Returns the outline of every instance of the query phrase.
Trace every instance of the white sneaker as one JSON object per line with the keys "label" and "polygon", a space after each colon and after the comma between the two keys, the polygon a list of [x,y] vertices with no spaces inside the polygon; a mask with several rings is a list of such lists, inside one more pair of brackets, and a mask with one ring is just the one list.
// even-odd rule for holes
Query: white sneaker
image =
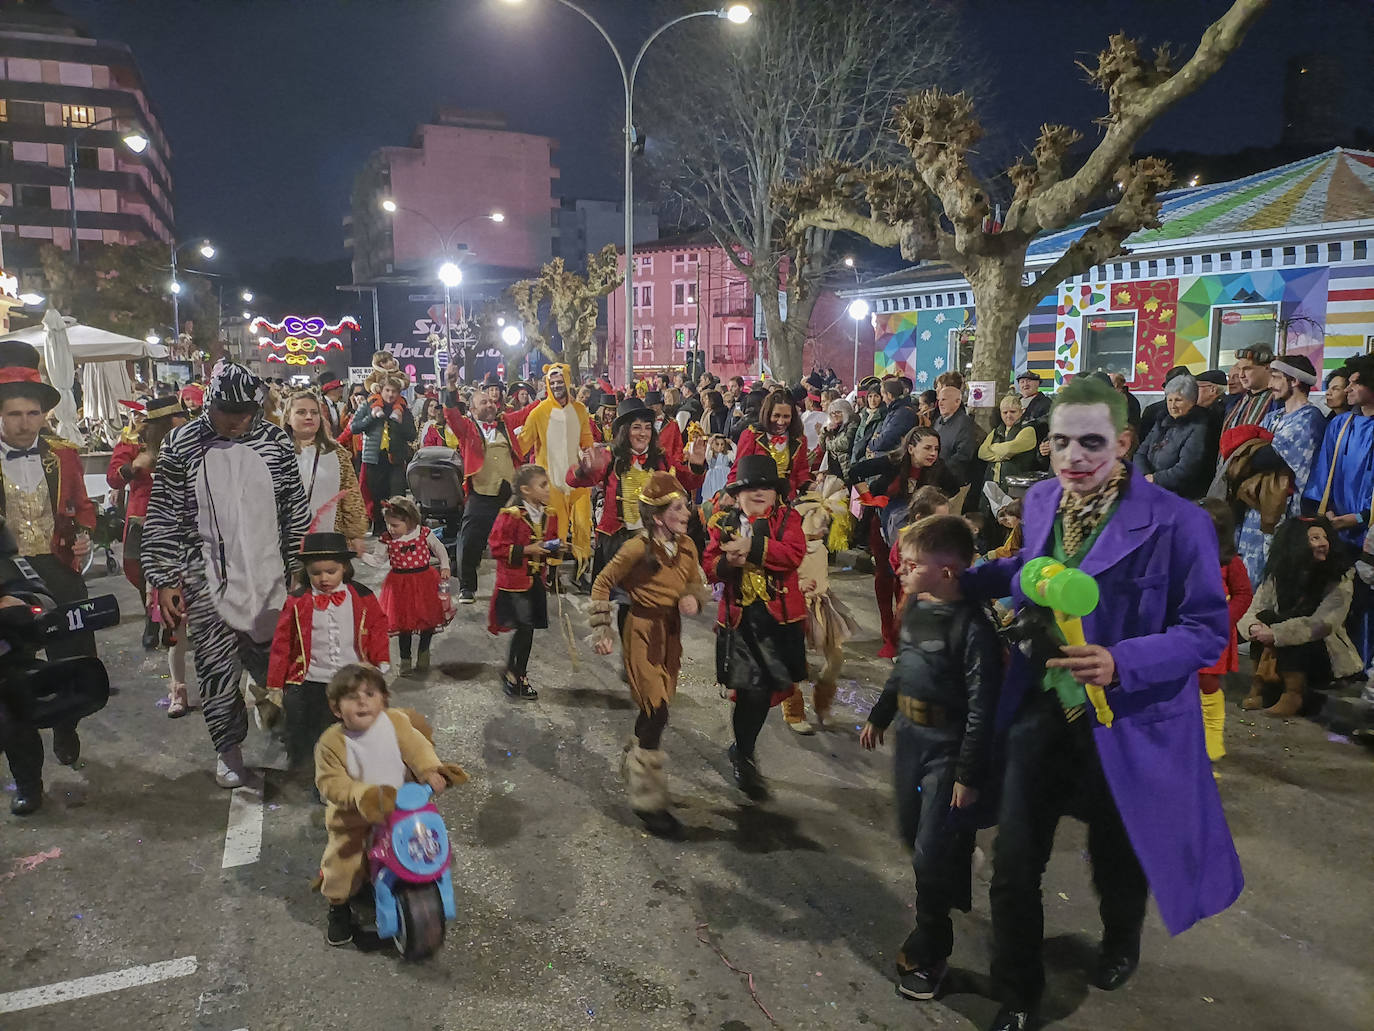
{"label": "white sneaker", "polygon": [[810,736],[816,733],[815,729],[808,721],[802,720],[794,722],[787,722],[787,726],[796,733],[803,736]]}
{"label": "white sneaker", "polygon": [[231,768],[221,755],[217,760],[215,779],[217,785],[223,788],[232,789],[242,787],[244,783],[244,777],[241,771]]}

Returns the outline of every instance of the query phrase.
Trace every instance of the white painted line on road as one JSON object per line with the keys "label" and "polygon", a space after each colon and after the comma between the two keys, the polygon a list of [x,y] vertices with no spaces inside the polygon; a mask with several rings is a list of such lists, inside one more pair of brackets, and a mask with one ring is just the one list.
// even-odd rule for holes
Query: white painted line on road
{"label": "white painted line on road", "polygon": [[260,857],[263,819],[263,796],[260,790],[245,787],[231,790],[229,813],[222,864],[223,870],[258,862]]}
{"label": "white painted line on road", "polygon": [[192,974],[197,970],[197,957],[193,955],[166,961],[60,982],[55,984],[0,994],[0,1013],[11,1013],[74,1000],[159,982]]}

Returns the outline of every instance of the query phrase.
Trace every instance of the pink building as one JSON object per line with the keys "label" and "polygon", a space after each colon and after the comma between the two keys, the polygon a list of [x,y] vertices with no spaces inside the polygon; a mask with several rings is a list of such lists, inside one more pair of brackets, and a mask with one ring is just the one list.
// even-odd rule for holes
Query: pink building
{"label": "pink building", "polygon": [[[441,108],[433,123],[418,126],[411,147],[385,147],[373,154],[355,180],[350,214],[345,220],[346,247],[352,252],[355,283],[364,283],[410,274],[429,280],[441,259],[468,252],[464,260],[489,269],[533,270],[551,259],[559,202],[553,193],[559,174],[552,157],[558,143],[551,138],[508,130],[503,115]],[[394,213],[382,209],[384,200],[395,204]],[[500,222],[489,217],[499,211]]]}
{"label": "pink building", "polygon": [[[68,198],[68,147],[75,141],[75,202],[79,238],[83,243],[130,244],[156,239],[171,240],[173,213],[170,149],[129,47],[120,42],[92,39],[76,21],[46,4],[4,4],[0,11],[0,169],[4,170],[0,217],[11,266],[35,268],[37,242],[71,248],[71,209]],[[134,129],[149,141],[141,156],[124,145],[121,138]]]}
{"label": "pink building", "polygon": [[[703,350],[708,371],[723,379],[738,375],[754,380],[768,359],[767,340],[755,335],[755,295],[748,282],[718,243],[706,233],[692,233],[635,245],[633,363],[637,372],[649,373],[682,370],[689,350]],[[824,291],[817,303],[803,355],[803,372],[815,365],[832,365],[847,383],[851,376],[854,324],[833,292]],[[603,362],[616,386],[622,385],[624,375],[625,293],[623,286],[608,297],[608,332]],[[871,327],[860,326],[860,368],[871,367],[873,343]],[[622,250],[620,268],[625,269]]]}

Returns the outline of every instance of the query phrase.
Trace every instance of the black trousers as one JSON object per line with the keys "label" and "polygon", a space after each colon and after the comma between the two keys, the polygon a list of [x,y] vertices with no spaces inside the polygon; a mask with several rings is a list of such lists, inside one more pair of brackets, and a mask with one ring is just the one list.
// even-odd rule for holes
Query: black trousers
{"label": "black trousers", "polygon": [[284,691],[285,741],[290,767],[297,768],[313,763],[314,748],[323,732],[336,721],[326,698],[326,683],[318,681],[306,681],[300,684],[287,685]]}
{"label": "black trousers", "polygon": [[379,463],[363,463],[365,481],[370,495],[373,501],[373,515],[372,524],[375,536],[380,536],[386,529],[383,511],[383,503],[391,497],[408,493],[404,466],[385,461]]}
{"label": "black trousers", "polygon": [[662,735],[668,721],[669,711],[667,703],[662,703],[647,714],[641,709],[637,716],[634,733],[640,747],[647,750],[655,750],[660,747]]}
{"label": "black trousers", "polygon": [[1055,693],[1032,688],[1008,732],[1003,791],[990,892],[994,942],[991,970],[993,995],[1004,1005],[1021,1011],[1037,1007],[1044,988],[1042,879],[1060,816],[1072,815],[1088,824],[1088,849],[1104,932],[1103,945],[1124,950],[1137,949],[1146,909],[1148,885],[1107,785],[1092,737],[1091,720],[1085,715],[1069,724]]}
{"label": "black trousers", "polygon": [[477,570],[488,549],[492,527],[502,506],[501,495],[489,496],[471,493],[467,499],[458,540],[459,589],[475,593],[477,586]]}
{"label": "black trousers", "polygon": [[916,925],[902,947],[899,962],[908,968],[927,969],[948,958],[953,946],[952,908],[967,912],[971,907],[972,857],[975,843],[976,819],[973,810],[951,809],[955,770],[962,738],[962,725],[938,728],[918,725],[898,715],[895,727],[894,756],[894,792],[902,843],[912,850],[912,864],[916,882]]}
{"label": "black trousers", "polygon": [[[37,727],[15,718],[13,711],[0,699],[0,748],[7,756],[17,787],[36,793],[41,787],[41,773],[44,757],[43,746]],[[50,596],[61,605],[89,597],[83,578],[76,571],[52,555],[27,556],[27,560],[46,585]],[[56,637],[45,645],[44,652],[49,660],[96,655],[95,635],[90,631],[80,631]],[[76,730],[75,720],[67,727],[54,729]]]}

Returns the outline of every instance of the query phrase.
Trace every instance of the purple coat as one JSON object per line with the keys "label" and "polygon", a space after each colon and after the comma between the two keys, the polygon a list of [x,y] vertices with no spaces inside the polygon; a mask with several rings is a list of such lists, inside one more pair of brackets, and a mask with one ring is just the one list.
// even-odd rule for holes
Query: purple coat
{"label": "purple coat", "polygon": [[[1202,508],[1148,482],[1134,469],[1118,507],[1080,566],[1101,587],[1101,603],[1082,623],[1086,642],[1108,646],[1121,684],[1106,693],[1115,718],[1111,729],[1097,724],[1092,731],[1104,773],[1168,930],[1174,935],[1229,906],[1242,891],[1243,877],[1205,749],[1196,671],[1214,664],[1229,642],[1229,615],[1219,576],[1202,574],[1217,566],[1216,538],[1211,520]],[[979,566],[968,574],[971,594],[988,598],[1012,596],[1018,608],[1027,603],[1018,583],[1022,562],[1053,552],[1053,525],[1062,489],[1056,480],[1034,486],[1024,498],[1024,545],[1020,555]],[[1032,670],[1017,650],[1009,668],[999,710],[999,726],[1010,723],[1032,681]],[[1091,705],[1082,718],[1095,719]]]}

